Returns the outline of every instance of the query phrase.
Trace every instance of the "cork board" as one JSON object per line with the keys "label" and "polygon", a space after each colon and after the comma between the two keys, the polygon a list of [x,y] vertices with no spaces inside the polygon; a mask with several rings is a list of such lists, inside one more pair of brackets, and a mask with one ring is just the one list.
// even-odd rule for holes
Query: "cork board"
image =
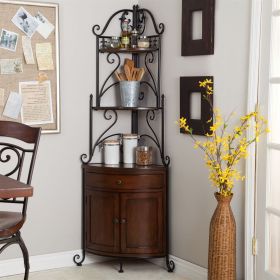
{"label": "cork board", "polygon": [[[6,120],[22,122],[22,112],[20,112],[17,119],[10,118],[3,115],[7,101],[11,92],[19,93],[19,83],[24,82],[38,81],[39,82],[50,82],[51,96],[51,101],[48,110],[52,111],[52,121],[40,124],[30,125],[33,126],[42,127],[44,133],[56,133],[60,132],[59,78],[59,57],[58,26],[58,4],[39,3],[35,2],[9,1],[0,1],[0,33],[4,29],[18,34],[17,39],[17,44],[15,50],[0,48],[0,59],[21,59],[22,63],[22,72],[10,74],[4,74],[0,71],[0,89],[3,89],[0,98],[0,120]],[[22,45],[22,37],[24,36],[29,37],[21,29],[12,22],[12,20],[22,6],[32,17],[40,13],[55,27],[46,39],[36,29],[31,38],[31,43],[35,64],[27,64]],[[39,66],[36,54],[36,46],[42,43],[48,43],[51,47],[51,54],[53,62],[53,66],[51,70],[39,70]]]}

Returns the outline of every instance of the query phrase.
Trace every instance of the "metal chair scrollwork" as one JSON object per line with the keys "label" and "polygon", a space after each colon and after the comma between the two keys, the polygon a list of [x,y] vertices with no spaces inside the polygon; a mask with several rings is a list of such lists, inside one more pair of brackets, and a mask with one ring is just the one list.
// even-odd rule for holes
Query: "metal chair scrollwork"
{"label": "metal chair scrollwork", "polygon": [[[41,128],[33,128],[23,124],[7,121],[0,121],[0,174],[10,177],[28,185],[30,185],[39,141],[41,132]],[[21,208],[16,210],[20,212],[0,211],[0,254],[8,247],[13,244],[18,244],[20,247],[23,254],[25,269],[24,279],[27,280],[29,275],[29,254],[21,235],[20,231],[26,219],[26,213],[28,200],[28,196],[23,198],[12,198],[8,199],[4,198],[0,198],[0,202],[2,206],[5,204],[15,204],[20,205]]]}

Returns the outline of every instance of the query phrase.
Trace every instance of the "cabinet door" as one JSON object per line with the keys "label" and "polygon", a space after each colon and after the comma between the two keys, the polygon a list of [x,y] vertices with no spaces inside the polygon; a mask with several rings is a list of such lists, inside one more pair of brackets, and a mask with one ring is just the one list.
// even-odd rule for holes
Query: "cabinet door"
{"label": "cabinet door", "polygon": [[98,191],[88,190],[86,192],[86,235],[86,247],[89,249],[102,252],[119,252],[119,195],[116,193]]}
{"label": "cabinet door", "polygon": [[127,193],[121,194],[121,252],[129,254],[145,254],[162,253],[164,248],[163,244],[164,236],[163,207],[163,199],[162,192],[154,192],[152,193]]}

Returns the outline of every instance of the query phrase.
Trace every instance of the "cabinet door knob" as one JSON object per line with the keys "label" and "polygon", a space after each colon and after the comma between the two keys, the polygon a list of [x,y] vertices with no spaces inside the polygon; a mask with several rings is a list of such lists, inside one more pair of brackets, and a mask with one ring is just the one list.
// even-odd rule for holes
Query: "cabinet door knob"
{"label": "cabinet door knob", "polygon": [[113,220],[113,224],[119,224],[119,219],[118,218],[114,218]]}
{"label": "cabinet door knob", "polygon": [[116,181],[117,185],[121,185],[122,184],[122,180],[119,179]]}
{"label": "cabinet door knob", "polygon": [[121,218],[121,224],[123,224],[127,223],[127,220],[123,218],[122,220]]}

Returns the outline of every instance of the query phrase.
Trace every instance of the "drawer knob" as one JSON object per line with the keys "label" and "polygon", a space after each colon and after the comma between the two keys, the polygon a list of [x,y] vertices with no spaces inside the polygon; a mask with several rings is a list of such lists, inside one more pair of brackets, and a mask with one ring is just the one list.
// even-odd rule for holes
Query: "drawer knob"
{"label": "drawer knob", "polygon": [[113,220],[113,224],[119,224],[119,219],[118,218],[114,218]]}
{"label": "drawer knob", "polygon": [[121,181],[120,179],[116,181],[117,185],[121,185],[122,183],[122,179]]}
{"label": "drawer knob", "polygon": [[124,218],[122,219],[121,220],[121,224],[126,224],[127,222],[128,221]]}

